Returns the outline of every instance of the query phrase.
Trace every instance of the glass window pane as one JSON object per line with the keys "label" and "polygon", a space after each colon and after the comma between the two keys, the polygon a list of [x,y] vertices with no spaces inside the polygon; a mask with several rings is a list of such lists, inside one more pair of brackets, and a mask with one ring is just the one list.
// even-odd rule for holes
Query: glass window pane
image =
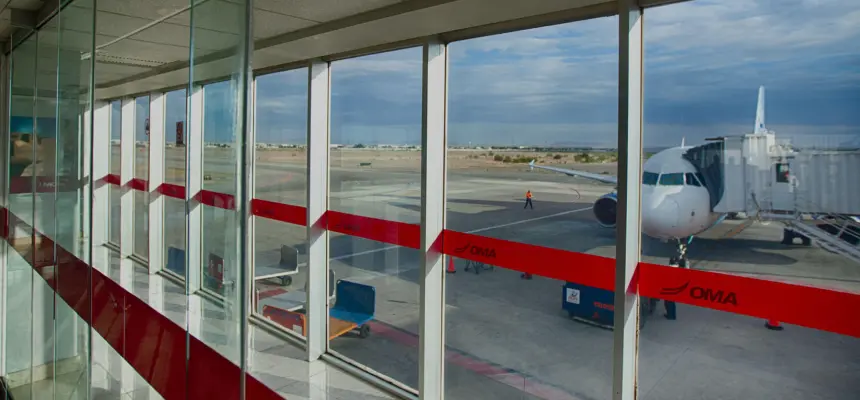
{"label": "glass window pane", "polygon": [[[614,267],[616,203],[613,185],[540,168],[549,167],[615,176],[617,169],[617,17],[609,17],[456,42],[449,45],[449,78],[446,229],[476,236],[457,245],[462,251],[445,263],[457,272],[445,274],[446,399],[503,398],[534,398],[538,392],[552,398],[610,398],[612,385],[612,333],[589,324],[612,326],[612,267],[603,268],[594,261],[562,262],[557,252],[547,259],[540,252],[563,250],[573,260],[596,254]],[[497,249],[519,247],[535,264],[507,264],[496,255]],[[606,278],[602,289],[582,283],[576,264]],[[546,267],[558,274],[553,278],[530,272]],[[527,164],[535,159],[533,172]]]}
{"label": "glass window pane", "polygon": [[651,172],[644,172],[643,175],[643,184],[653,186],[657,184],[658,180],[659,174]]}
{"label": "glass window pane", "polygon": [[684,183],[684,173],[665,173],[660,175],[659,185],[664,186],[682,186]]}
{"label": "glass window pane", "polygon": [[[256,78],[255,125],[256,144],[255,155],[256,160],[253,198],[287,205],[306,206],[307,178],[307,69],[298,69],[260,76]],[[273,308],[290,309],[303,302],[307,279],[307,228],[262,217],[254,217],[254,265],[255,311],[277,323],[285,321],[272,317]],[[278,208],[268,207],[275,216],[280,213]],[[296,330],[297,334],[304,335],[303,330]],[[284,328],[293,331],[292,325]]]}
{"label": "glass window pane", "polygon": [[[646,399],[695,398],[856,398],[859,339],[831,332],[847,326],[837,320],[828,326],[815,323],[822,320],[821,310],[835,304],[860,292],[860,268],[848,249],[858,249],[850,233],[854,215],[860,215],[856,156],[860,123],[857,69],[849,66],[860,58],[860,31],[855,28],[860,2],[818,2],[783,4],[766,2],[740,9],[713,2],[688,2],[648,9],[644,31],[644,148],[660,148],[685,141],[684,155],[664,164],[689,162],[701,187],[680,187],[673,195],[661,190],[642,198],[642,259],[654,268],[639,269],[641,281],[648,281],[646,271],[669,271],[668,264],[696,271],[673,268],[653,291],[653,310],[639,336],[639,372],[637,384]],[[770,305],[771,300],[745,294],[768,293],[785,284],[806,295],[776,297],[802,297],[803,306],[782,310],[783,303]],[[676,148],[646,161],[646,169],[655,158],[665,160]],[[779,315],[798,323],[786,325]],[[804,286],[817,288],[806,293]]]}
{"label": "glass window pane", "polygon": [[[370,217],[383,220],[370,222],[389,234],[399,229],[395,222],[419,224],[421,208],[421,116],[422,48],[410,48],[397,51],[338,61],[331,65],[331,142],[333,147],[330,153],[330,210],[346,214],[346,218]],[[338,299],[337,289],[366,300],[362,304],[374,310],[373,320],[365,324],[371,335],[362,339],[361,329],[352,329],[342,335],[337,335],[341,330],[330,331],[330,349],[414,388],[418,387],[418,348],[413,344],[418,342],[419,310],[419,251],[373,240],[332,232],[330,236],[330,269],[333,273],[331,285]],[[330,330],[343,325],[342,312],[345,302],[330,308]],[[394,338],[406,338],[405,342]]]}

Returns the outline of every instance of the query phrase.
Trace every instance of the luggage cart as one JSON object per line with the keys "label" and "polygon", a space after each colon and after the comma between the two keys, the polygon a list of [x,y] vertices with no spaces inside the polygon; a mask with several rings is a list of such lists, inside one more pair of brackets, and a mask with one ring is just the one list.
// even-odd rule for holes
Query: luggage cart
{"label": "luggage cart", "polygon": [[282,286],[289,286],[292,282],[292,275],[298,274],[298,249],[286,245],[282,245],[280,252],[280,259],[278,264],[274,265],[255,265],[255,275],[254,280],[278,279]]}
{"label": "luggage cart", "polygon": [[[329,340],[333,339],[357,329],[360,338],[366,338],[370,336],[370,327],[369,323],[375,316],[375,288],[371,286],[343,280],[339,280],[337,284],[335,305],[329,309]],[[303,336],[307,330],[305,308],[290,310],[270,305],[264,305],[262,311],[264,317],[274,322],[298,333]]]}

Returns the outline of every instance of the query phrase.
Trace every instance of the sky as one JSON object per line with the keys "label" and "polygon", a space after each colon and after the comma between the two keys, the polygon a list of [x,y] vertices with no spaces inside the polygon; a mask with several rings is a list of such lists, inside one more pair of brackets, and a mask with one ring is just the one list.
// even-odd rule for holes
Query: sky
{"label": "sky", "polygon": [[[648,9],[645,14],[645,146],[678,145],[683,137],[690,144],[711,136],[749,133],[753,129],[758,86],[767,88],[767,125],[778,137],[803,146],[860,145],[860,0],[698,0],[687,3]],[[615,147],[617,131],[617,17],[610,17],[457,42],[449,44],[449,143],[453,145],[562,145]],[[413,48],[332,63],[331,135],[333,144],[419,144],[421,115],[421,48]],[[302,69],[258,77],[256,133],[258,143],[305,143],[307,71]],[[235,89],[228,81],[206,87],[205,141],[222,142],[232,141],[234,113],[228,112]],[[173,140],[175,123],[184,119],[184,91],[168,94],[168,141]],[[145,102],[139,102],[138,137],[142,138]]]}

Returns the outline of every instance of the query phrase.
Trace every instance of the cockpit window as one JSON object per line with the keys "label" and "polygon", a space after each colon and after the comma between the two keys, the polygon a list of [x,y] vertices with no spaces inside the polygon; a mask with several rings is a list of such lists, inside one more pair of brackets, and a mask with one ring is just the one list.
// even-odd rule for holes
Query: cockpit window
{"label": "cockpit window", "polygon": [[701,187],[702,185],[695,175],[692,173],[687,173],[685,174],[686,182],[685,180],[686,185],[692,186]]}
{"label": "cockpit window", "polygon": [[684,186],[684,173],[669,173],[660,175],[659,184],[663,186]]}
{"label": "cockpit window", "polygon": [[643,171],[643,182],[641,182],[645,185],[654,186],[657,184],[658,180],[659,174],[645,171],[644,173]]}

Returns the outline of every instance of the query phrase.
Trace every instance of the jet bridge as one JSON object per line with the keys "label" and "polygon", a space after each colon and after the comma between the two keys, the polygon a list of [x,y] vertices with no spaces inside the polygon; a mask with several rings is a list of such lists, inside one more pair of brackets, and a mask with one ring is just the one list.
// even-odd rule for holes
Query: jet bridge
{"label": "jet bridge", "polygon": [[[797,151],[784,144],[777,144],[773,134],[760,134],[721,138],[721,142],[705,144],[700,152],[709,151],[714,159],[721,158],[722,164],[721,173],[703,174],[708,179],[715,180],[722,179],[722,190],[714,193],[719,198],[713,210],[721,213],[744,212],[750,215],[761,212],[822,215],[860,215],[860,157],[860,151],[819,151],[811,150]],[[721,157],[716,154],[721,146],[723,151]]]}
{"label": "jet bridge", "polygon": [[786,225],[784,242],[791,243],[793,238],[800,237],[806,245],[814,241],[824,248],[860,262],[860,199],[860,151],[828,151],[808,150],[798,151],[784,144],[777,143],[772,133],[720,138],[715,142],[693,148],[684,156],[699,169],[711,194],[713,210],[719,213],[742,213],[764,219],[778,219]]}

